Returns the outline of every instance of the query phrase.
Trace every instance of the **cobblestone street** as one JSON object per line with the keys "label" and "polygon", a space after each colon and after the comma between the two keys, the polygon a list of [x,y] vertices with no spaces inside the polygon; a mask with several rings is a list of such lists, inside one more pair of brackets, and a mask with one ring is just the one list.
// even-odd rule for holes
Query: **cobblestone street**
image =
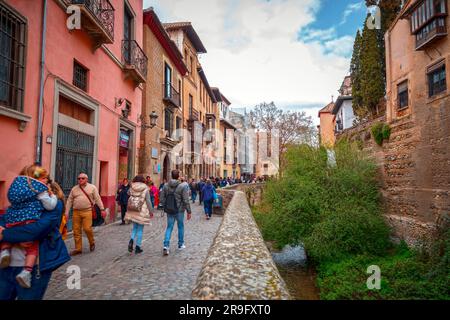
{"label": "cobblestone street", "polygon": [[[166,217],[161,217],[161,211],[157,211],[151,226],[145,226],[142,247],[144,251],[141,255],[130,254],[127,250],[131,232],[131,225],[122,226],[115,224],[98,229],[95,233],[96,245],[96,252],[90,253],[87,238],[83,237],[84,254],[72,258],[72,260],[54,273],[45,297],[48,300],[119,300],[123,299],[152,300],[191,299],[191,293],[211,245],[222,220],[221,216],[214,216],[209,222],[205,219],[202,206],[191,204],[193,212],[191,221],[185,221],[185,235],[186,249],[182,251],[177,250],[177,228],[175,227],[172,235],[170,253],[168,257],[162,256],[162,246],[166,223]],[[70,290],[67,286],[67,280],[69,276],[66,269],[73,264],[81,268],[81,290]],[[69,238],[65,243],[70,251],[74,248],[73,238]]]}

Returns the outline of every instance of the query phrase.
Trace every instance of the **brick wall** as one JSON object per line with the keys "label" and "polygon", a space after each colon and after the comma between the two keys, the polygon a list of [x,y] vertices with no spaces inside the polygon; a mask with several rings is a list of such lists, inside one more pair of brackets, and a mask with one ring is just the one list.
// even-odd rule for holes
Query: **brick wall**
{"label": "brick wall", "polygon": [[395,239],[402,239],[411,245],[415,245],[434,236],[438,226],[443,225],[444,217],[448,217],[450,209],[450,104],[444,99],[432,105],[424,105],[419,112],[395,120],[390,123],[392,129],[391,138],[380,147],[376,144],[370,134],[370,128],[375,123],[386,119],[381,118],[346,131],[338,138],[345,136],[353,140],[361,141],[364,149],[376,159],[380,172],[386,220],[393,229],[393,235]]}

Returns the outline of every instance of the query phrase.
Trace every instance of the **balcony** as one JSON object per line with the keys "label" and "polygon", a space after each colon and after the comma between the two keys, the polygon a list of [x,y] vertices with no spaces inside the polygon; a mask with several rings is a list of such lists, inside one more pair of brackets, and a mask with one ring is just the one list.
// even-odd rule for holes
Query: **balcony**
{"label": "balcony", "polygon": [[70,5],[79,5],[81,13],[81,21],[83,29],[90,35],[94,42],[95,50],[104,44],[112,44],[114,41],[114,30],[115,10],[109,0],[69,0]]}
{"label": "balcony", "polygon": [[144,83],[146,82],[148,63],[148,59],[143,50],[135,40],[122,40],[122,59],[123,69],[127,76],[134,80],[136,84]]}
{"label": "balcony", "polygon": [[179,92],[173,87],[171,83],[167,83],[163,85],[163,88],[164,96],[163,100],[168,103],[177,108],[181,108],[181,97]]}
{"label": "balcony", "polygon": [[416,50],[423,50],[429,46],[435,40],[447,36],[447,29],[445,19],[443,16],[442,18],[438,18],[434,20],[427,25],[420,31],[416,35]]}
{"label": "balcony", "polygon": [[192,122],[199,121],[199,112],[196,110],[191,110],[190,114],[189,115],[188,121]]}

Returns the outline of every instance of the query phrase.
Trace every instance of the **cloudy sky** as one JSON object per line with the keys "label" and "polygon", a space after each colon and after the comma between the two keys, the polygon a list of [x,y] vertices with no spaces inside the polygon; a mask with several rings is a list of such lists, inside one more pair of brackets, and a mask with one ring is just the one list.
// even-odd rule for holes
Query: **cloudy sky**
{"label": "cloudy sky", "polygon": [[317,122],[317,111],[331,100],[331,95],[338,96],[337,91],[344,77],[348,72],[354,37],[357,29],[361,26],[366,13],[364,0],[144,0],[144,8],[152,6],[163,22],[191,21],[209,53],[200,56],[201,63],[204,68],[211,85],[219,87],[226,97],[233,103],[233,107],[250,109],[258,103],[274,101],[278,106],[288,109],[306,111]]}

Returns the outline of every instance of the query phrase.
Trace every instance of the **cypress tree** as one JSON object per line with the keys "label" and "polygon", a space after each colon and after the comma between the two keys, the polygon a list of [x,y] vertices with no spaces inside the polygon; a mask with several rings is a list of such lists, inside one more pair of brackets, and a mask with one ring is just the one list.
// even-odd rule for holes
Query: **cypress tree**
{"label": "cypress tree", "polygon": [[350,73],[352,81],[352,87],[353,107],[354,113],[359,117],[364,116],[362,100],[361,83],[361,55],[362,39],[360,31],[358,29],[355,39],[352,56],[350,68]]}
{"label": "cypress tree", "polygon": [[378,30],[369,30],[365,24],[362,34],[362,44],[360,56],[361,70],[360,77],[361,75],[361,86],[362,104],[366,109],[366,113],[376,114],[378,112],[378,108],[380,101],[385,95],[385,79],[383,63],[384,61],[382,50],[379,45]]}

